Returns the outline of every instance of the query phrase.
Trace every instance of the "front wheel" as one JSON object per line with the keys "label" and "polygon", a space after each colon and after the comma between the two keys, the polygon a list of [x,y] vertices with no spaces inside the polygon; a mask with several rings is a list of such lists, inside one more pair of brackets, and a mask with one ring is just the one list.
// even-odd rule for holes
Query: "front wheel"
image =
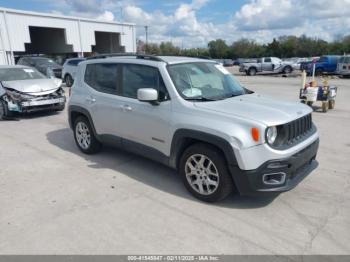
{"label": "front wheel", "polygon": [[335,107],[335,100],[329,100],[329,106],[328,104],[329,109],[334,109]]}
{"label": "front wheel", "polygon": [[250,68],[247,72],[248,75],[251,76],[255,76],[257,72],[258,71],[254,68]]}
{"label": "front wheel", "polygon": [[12,114],[8,109],[6,102],[0,98],[0,120],[5,120],[11,117],[12,115]]}
{"label": "front wheel", "polygon": [[101,144],[96,138],[93,131],[91,126],[87,118],[82,116],[80,116],[75,120],[74,125],[74,136],[76,143],[78,147],[83,153],[88,154],[94,154],[101,150]]}
{"label": "front wheel", "polygon": [[284,68],[283,72],[284,74],[288,74],[292,73],[293,70],[292,69],[290,66],[288,66]]}
{"label": "front wheel", "polygon": [[232,192],[234,187],[231,175],[230,174],[223,154],[216,148],[210,145],[204,144],[194,144],[185,150],[180,162],[179,171],[185,185],[189,192],[197,198],[203,201],[210,202],[214,202],[219,201],[227,197]]}

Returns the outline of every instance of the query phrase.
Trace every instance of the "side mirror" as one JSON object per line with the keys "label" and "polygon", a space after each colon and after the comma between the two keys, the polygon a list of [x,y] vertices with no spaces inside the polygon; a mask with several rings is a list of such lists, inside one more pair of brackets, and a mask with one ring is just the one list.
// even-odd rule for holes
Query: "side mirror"
{"label": "side mirror", "polygon": [[140,88],[142,89],[138,89],[137,94],[137,99],[142,102],[149,102],[153,104],[158,104],[158,94],[157,90],[156,90],[152,88]]}

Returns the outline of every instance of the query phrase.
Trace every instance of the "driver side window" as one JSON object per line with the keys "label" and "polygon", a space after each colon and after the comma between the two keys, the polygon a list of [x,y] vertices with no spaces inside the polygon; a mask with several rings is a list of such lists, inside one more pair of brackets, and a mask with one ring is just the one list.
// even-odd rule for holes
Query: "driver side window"
{"label": "driver side window", "polygon": [[131,98],[137,99],[137,93],[138,89],[145,88],[152,88],[157,90],[159,97],[159,101],[164,101],[169,100],[169,95],[166,88],[162,78],[158,69],[154,67],[134,64],[121,64],[122,70],[122,81],[121,90],[118,91],[118,95]]}

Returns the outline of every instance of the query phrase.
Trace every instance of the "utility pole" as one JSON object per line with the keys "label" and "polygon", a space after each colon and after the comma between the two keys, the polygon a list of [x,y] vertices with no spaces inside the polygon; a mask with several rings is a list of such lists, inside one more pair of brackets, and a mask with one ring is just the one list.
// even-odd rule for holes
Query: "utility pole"
{"label": "utility pole", "polygon": [[146,45],[148,45],[148,25],[146,25],[145,28],[146,41]]}

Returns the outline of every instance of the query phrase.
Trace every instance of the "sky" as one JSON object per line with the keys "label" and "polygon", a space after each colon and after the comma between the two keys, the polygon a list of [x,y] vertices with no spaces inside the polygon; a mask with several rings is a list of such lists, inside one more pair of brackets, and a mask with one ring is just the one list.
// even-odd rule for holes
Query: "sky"
{"label": "sky", "polygon": [[219,0],[116,0],[0,0],[0,6],[17,9],[86,17],[110,21],[120,21],[137,23],[137,39],[145,40],[145,25],[149,26],[149,41],[157,43],[164,41],[171,41],[177,46],[186,48],[193,47],[205,47],[209,41],[220,38],[225,40],[229,44],[238,39],[247,38],[262,43],[270,42],[273,38],[284,35],[305,35],[331,41],[350,34],[350,0]]}

